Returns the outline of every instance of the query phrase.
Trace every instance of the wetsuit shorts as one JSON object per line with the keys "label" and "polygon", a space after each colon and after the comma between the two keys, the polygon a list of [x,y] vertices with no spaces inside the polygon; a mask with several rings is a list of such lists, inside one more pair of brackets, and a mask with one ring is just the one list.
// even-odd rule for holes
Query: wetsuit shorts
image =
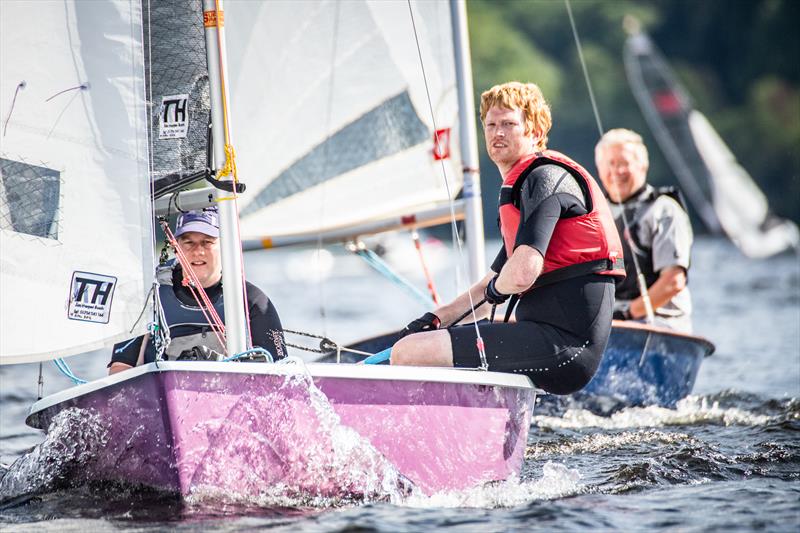
{"label": "wetsuit shorts", "polygon": [[[598,368],[610,334],[615,290],[613,277],[590,274],[537,288],[523,296],[516,310],[517,323],[487,322],[478,325],[485,347],[489,371],[525,374],[538,387],[552,394],[568,394],[578,391],[588,384]],[[476,345],[475,325],[470,324],[449,329],[451,337],[455,367],[475,368],[482,365]]]}

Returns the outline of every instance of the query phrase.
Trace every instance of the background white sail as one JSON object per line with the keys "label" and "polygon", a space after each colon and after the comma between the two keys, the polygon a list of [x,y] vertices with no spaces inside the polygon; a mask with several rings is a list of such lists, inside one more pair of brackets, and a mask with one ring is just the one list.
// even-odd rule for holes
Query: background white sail
{"label": "background white sail", "polygon": [[[417,209],[448,199],[440,161],[434,160],[434,121],[429,108],[409,7],[405,1],[300,2],[274,1],[260,3],[230,0],[225,3],[229,67],[239,177],[249,188],[241,200],[242,232],[246,237],[320,231]],[[449,7],[446,2],[413,2],[414,16],[438,130],[450,128],[446,167],[453,195],[461,188],[462,176],[451,165],[459,160],[456,125],[457,105]]]}
{"label": "background white sail", "polygon": [[706,166],[714,177],[712,181],[713,202],[717,216],[724,230],[744,253],[751,257],[766,257],[790,248],[796,248],[800,239],[800,233],[793,222],[772,216],[766,198],[743,167],[738,162],[733,154],[708,121],[700,112],[693,110],[689,116],[689,125],[699,152]]}
{"label": "background white sail", "polygon": [[0,1],[0,116],[2,120],[0,216],[0,363],[11,363],[47,359],[87,351],[141,333],[151,315],[146,308],[152,280],[152,220],[150,204],[141,2],[128,0],[101,2],[68,0],[34,1]]}

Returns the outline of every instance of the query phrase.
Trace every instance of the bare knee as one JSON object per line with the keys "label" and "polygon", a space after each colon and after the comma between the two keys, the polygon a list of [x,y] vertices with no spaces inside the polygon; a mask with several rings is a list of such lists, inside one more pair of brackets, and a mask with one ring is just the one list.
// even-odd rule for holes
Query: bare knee
{"label": "bare knee", "polygon": [[443,330],[438,330],[427,332],[423,332],[407,336],[397,342],[392,349],[390,362],[394,365],[437,366],[453,366],[452,349],[448,332]]}
{"label": "bare knee", "polygon": [[413,353],[413,349],[414,339],[410,336],[401,339],[393,345],[390,357],[390,364],[395,365],[411,365],[415,364]]}

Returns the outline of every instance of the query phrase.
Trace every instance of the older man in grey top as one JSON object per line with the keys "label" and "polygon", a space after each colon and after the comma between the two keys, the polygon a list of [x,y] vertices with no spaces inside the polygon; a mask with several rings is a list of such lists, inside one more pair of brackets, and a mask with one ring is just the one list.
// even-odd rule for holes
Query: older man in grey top
{"label": "older man in grey top", "polygon": [[[648,288],[648,294],[654,310],[656,324],[686,333],[691,333],[691,299],[687,283],[687,274],[690,263],[690,252],[693,236],[688,215],[677,191],[671,188],[655,188],[645,182],[649,164],[648,153],[640,135],[628,129],[614,129],[607,132],[596,146],[595,157],[599,175],[612,202],[611,208],[623,242],[627,274],[626,280],[616,288],[616,304],[614,318],[626,320],[641,320],[645,318],[646,310],[636,282],[637,276],[633,259],[634,253]],[[625,231],[622,214],[624,209],[629,231]]]}

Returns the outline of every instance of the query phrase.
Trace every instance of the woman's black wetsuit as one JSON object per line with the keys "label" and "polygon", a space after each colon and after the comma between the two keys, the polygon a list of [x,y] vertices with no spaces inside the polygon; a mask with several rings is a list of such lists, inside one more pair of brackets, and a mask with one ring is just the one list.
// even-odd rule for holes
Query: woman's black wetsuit
{"label": "woman's black wetsuit", "polygon": [[[525,374],[539,387],[552,394],[568,394],[580,390],[591,380],[599,365],[610,334],[614,297],[614,281],[612,277],[598,274],[587,274],[539,287],[523,295],[515,311],[517,323],[478,323],[484,343],[489,370]],[[584,194],[574,177],[562,168],[554,165],[544,165],[534,170],[523,185],[520,204],[521,218],[515,246],[527,245],[536,249],[544,256],[557,221],[561,218],[568,218],[587,214]],[[450,329],[455,367],[478,367],[481,363],[476,344],[475,326],[471,324]],[[492,265],[493,272],[500,272],[507,259],[504,247]]]}

